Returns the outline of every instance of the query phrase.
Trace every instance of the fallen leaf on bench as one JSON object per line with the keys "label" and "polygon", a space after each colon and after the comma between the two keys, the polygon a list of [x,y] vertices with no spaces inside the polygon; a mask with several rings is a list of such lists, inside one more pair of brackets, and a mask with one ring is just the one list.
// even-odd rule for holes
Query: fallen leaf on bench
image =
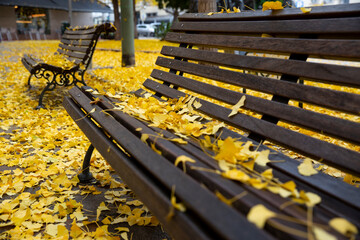
{"label": "fallen leaf on bench", "polygon": [[198,101],[194,101],[193,106],[195,106],[193,107],[197,109],[201,107],[203,105]]}
{"label": "fallen leaf on bench", "polygon": [[177,157],[175,162],[174,165],[177,166],[178,166],[178,165],[181,161],[183,165],[183,171],[186,172],[186,162],[196,163],[194,162],[197,162],[193,159],[184,155],[180,155],[182,156]]}
{"label": "fallen leaf on bench", "polygon": [[149,135],[147,134],[142,134],[141,137],[141,141],[145,143],[148,143],[146,142],[149,137]]}
{"label": "fallen leaf on bench", "polygon": [[280,10],[284,8],[282,5],[282,2],[278,1],[273,2],[271,1],[266,1],[268,2],[264,2],[262,6],[262,11],[271,10]]}
{"label": "fallen leaf on bench", "polygon": [[135,131],[142,131],[142,128],[136,128]]}
{"label": "fallen leaf on bench", "polygon": [[265,151],[261,151],[255,158],[255,163],[256,163],[261,166],[266,166],[267,163],[271,161],[268,159],[270,152],[270,150],[263,150]]}
{"label": "fallen leaf on bench", "polygon": [[210,12],[206,15],[210,15],[209,16],[214,14],[214,12]]}
{"label": "fallen leaf on bench", "polygon": [[96,110],[96,108],[94,108],[84,116],[82,118],[74,120],[76,121],[79,121],[85,118],[92,113],[94,113]]}
{"label": "fallen leaf on bench", "polygon": [[237,180],[241,182],[247,182],[250,178],[247,174],[237,169],[231,169],[231,170],[224,172],[221,175],[226,178],[234,180]]}
{"label": "fallen leaf on bench", "polygon": [[358,230],[355,225],[354,225],[347,220],[343,218],[332,218],[334,219],[330,220],[329,225],[337,231],[346,236],[348,236],[348,237],[358,233]]}
{"label": "fallen leaf on bench", "polygon": [[313,229],[313,230],[315,237],[316,240],[335,240],[338,239],[334,236],[330,234],[326,231],[323,229],[319,227],[314,226]]}
{"label": "fallen leaf on bench", "polygon": [[114,219],[111,224],[116,224],[120,223],[127,222],[127,217],[118,217]]}
{"label": "fallen leaf on bench", "polygon": [[298,166],[298,170],[301,175],[305,176],[309,176],[314,175],[318,173],[318,171],[314,169],[312,164],[312,160],[307,158]]}
{"label": "fallen leaf on bench", "polygon": [[231,108],[232,110],[230,114],[227,116],[230,117],[237,114],[240,108],[240,107],[244,106],[245,100],[246,100],[246,96],[244,95],[243,95],[238,102],[239,103],[237,103]]}
{"label": "fallen leaf on bench", "polygon": [[312,9],[313,8],[309,8],[301,7],[300,10],[304,13],[310,13]]}
{"label": "fallen leaf on bench", "polygon": [[150,145],[152,150],[156,152],[157,154],[162,155],[162,152],[155,147],[155,143],[151,143]]}
{"label": "fallen leaf on bench", "polygon": [[173,142],[176,142],[180,144],[185,144],[189,143],[181,138],[175,138],[171,139],[167,139]]}
{"label": "fallen leaf on bench", "polygon": [[276,217],[276,213],[273,212],[268,209],[264,206],[260,204],[258,204],[251,208],[247,216],[247,219],[261,229],[264,227],[266,222],[269,218]]}
{"label": "fallen leaf on bench", "polygon": [[117,230],[119,232],[129,232],[129,228],[125,227],[119,227],[114,229]]}
{"label": "fallen leaf on bench", "polygon": [[186,210],[186,208],[184,204],[182,203],[178,203],[176,202],[175,191],[175,186],[172,187],[171,198],[171,203],[174,208],[182,212],[185,212]]}

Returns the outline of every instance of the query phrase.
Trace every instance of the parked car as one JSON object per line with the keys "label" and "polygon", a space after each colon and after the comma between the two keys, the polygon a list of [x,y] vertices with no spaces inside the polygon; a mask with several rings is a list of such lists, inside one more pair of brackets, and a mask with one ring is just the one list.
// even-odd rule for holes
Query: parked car
{"label": "parked car", "polygon": [[139,36],[147,36],[154,37],[155,35],[155,29],[152,25],[148,24],[139,24],[135,27],[137,27],[137,31]]}

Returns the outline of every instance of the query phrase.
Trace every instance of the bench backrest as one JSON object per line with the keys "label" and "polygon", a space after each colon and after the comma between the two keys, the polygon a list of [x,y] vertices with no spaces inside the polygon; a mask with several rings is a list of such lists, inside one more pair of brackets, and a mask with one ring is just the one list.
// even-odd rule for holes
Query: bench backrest
{"label": "bench backrest", "polygon": [[[180,43],[180,47],[164,46],[161,53],[168,57],[158,57],[156,64],[169,70],[154,70],[150,76],[156,80],[147,79],[144,83],[145,87],[156,92],[158,96],[177,98],[188,94],[198,96],[202,105],[198,110],[208,115],[249,133],[249,137],[259,142],[266,140],[360,177],[360,40],[360,4],[313,7],[309,13],[304,13],[299,9],[287,9],[276,11],[212,14],[185,14],[179,17],[179,22],[175,22],[164,40]],[[245,102],[239,113],[229,118],[231,107],[237,103],[245,95]]]}
{"label": "bench backrest", "polygon": [[69,60],[77,64],[84,63],[85,71],[88,66],[90,62],[95,49],[96,45],[101,33],[106,32],[112,32],[116,30],[113,25],[109,23],[97,25],[86,27],[71,27],[65,30],[64,34],[62,36],[61,43],[59,44],[58,53],[65,55]]}

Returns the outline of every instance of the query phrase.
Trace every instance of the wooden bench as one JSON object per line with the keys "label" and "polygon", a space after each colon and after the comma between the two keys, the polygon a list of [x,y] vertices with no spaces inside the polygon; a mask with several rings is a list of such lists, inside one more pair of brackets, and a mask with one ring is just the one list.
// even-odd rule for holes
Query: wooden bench
{"label": "wooden bench", "polygon": [[46,78],[47,84],[41,93],[39,99],[39,103],[36,109],[43,108],[42,100],[45,92],[53,90],[57,86],[67,86],[76,85],[79,83],[86,85],[84,79],[84,75],[91,61],[96,45],[101,33],[115,31],[113,25],[109,23],[98,25],[87,27],[71,27],[66,30],[62,36],[57,52],[55,54],[63,57],[73,63],[72,65],[67,68],[63,66],[49,64],[40,59],[37,59],[30,55],[24,55],[21,61],[30,74],[28,81],[29,88],[31,88],[30,81],[33,75],[37,78]]}
{"label": "wooden bench", "polygon": [[[229,127],[223,127],[213,135],[195,137],[200,128],[193,130],[193,138],[186,139],[187,145],[171,141],[179,136],[168,129],[160,129],[155,125],[121,111],[125,103],[98,94],[88,87],[72,88],[62,104],[91,142],[84,162],[83,173],[78,176],[84,182],[92,180],[88,165],[94,146],[175,239],[298,239],[319,237],[324,231],[340,239],[347,238],[333,227],[340,227],[341,219],[345,219],[360,229],[360,189],[322,172],[308,177],[299,172],[305,156],[359,177],[360,173],[360,66],[360,4],[315,7],[307,14],[298,9],[285,9],[281,11],[249,12],[209,15],[200,13],[181,15],[166,37],[167,41],[179,43],[180,47],[164,46],[156,63],[163,70],[155,69],[143,85],[160,102],[165,102],[170,109],[176,103],[165,99],[182,99],[186,96],[197,96],[184,105],[213,119],[226,123]],[[235,155],[239,164],[231,171],[224,161],[219,162],[213,158],[220,152],[219,147],[227,141],[228,153],[234,150],[233,138],[243,142],[244,152],[250,154],[256,151],[262,153],[241,161],[241,155]],[[264,228],[258,228],[246,218],[252,219],[266,214],[262,206],[276,213],[275,217],[268,218]],[[233,107],[245,95],[245,101],[239,112],[229,117]],[[141,89],[135,93],[151,103],[148,93]],[[167,116],[172,119],[183,110],[175,108]],[[265,178],[265,169],[272,169],[273,178]],[[348,235],[355,238],[360,237],[355,230],[349,230]],[[203,143],[210,140],[213,144],[214,152]],[[186,211],[180,211],[179,201],[185,205]],[[340,65],[342,60],[356,66]],[[259,76],[257,72],[271,74],[267,77]],[[248,55],[242,55],[237,51],[246,51]],[[174,204],[178,210],[171,214]],[[182,159],[184,164],[173,164]],[[252,161],[257,161],[252,171]],[[203,127],[210,120],[206,118]],[[278,186],[273,189],[265,186]],[[322,201],[312,207],[318,200]]]}

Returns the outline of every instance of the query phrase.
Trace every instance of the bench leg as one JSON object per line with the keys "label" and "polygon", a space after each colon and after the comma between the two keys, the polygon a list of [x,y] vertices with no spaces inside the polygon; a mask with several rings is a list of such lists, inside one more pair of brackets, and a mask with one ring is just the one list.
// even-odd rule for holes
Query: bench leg
{"label": "bench leg", "polygon": [[29,91],[32,87],[30,83],[31,77],[32,79],[33,74],[30,74],[29,78],[28,79],[28,83],[29,89],[28,87]]}
{"label": "bench leg", "polygon": [[83,162],[82,172],[78,175],[78,180],[79,178],[80,183],[87,184],[96,184],[97,182],[90,171],[90,162],[92,154],[94,150],[94,146],[91,144],[88,149],[85,155]]}
{"label": "bench leg", "polygon": [[40,95],[38,105],[35,109],[38,110],[42,108],[45,108],[43,104],[42,103],[43,98],[46,91],[51,91],[55,89],[56,85],[57,84],[53,82],[49,82],[43,90]]}

